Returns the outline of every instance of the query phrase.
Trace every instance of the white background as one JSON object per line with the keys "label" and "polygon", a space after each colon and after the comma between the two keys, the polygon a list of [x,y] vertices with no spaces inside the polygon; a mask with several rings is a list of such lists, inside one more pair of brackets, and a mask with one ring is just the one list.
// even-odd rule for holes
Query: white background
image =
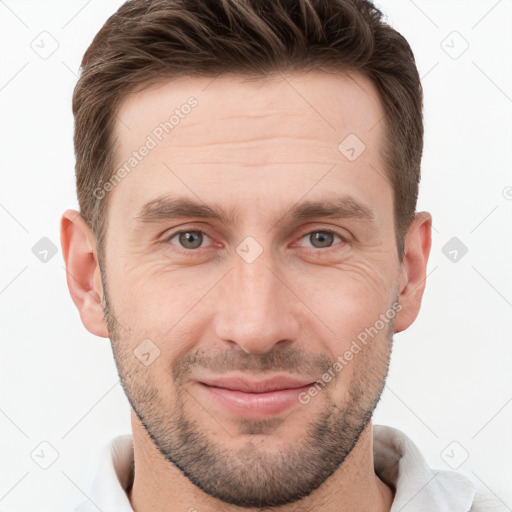
{"label": "white background", "polygon": [[[383,0],[378,4],[388,15],[389,21],[407,38],[413,48],[424,87],[426,134],[419,209],[432,212],[434,220],[433,246],[429,266],[428,283],[420,316],[409,330],[396,336],[388,384],[374,421],[400,428],[415,441],[433,468],[444,469],[470,455],[457,470],[469,476],[477,485],[500,499],[504,510],[512,510],[512,347],[510,331],[512,316],[512,45],[511,33],[512,7],[511,0]],[[85,499],[101,448],[115,435],[130,432],[129,408],[118,380],[108,341],[87,333],[68,294],[59,242],[59,217],[66,208],[75,207],[71,98],[81,57],[97,31],[122,2],[111,0],[26,1],[0,0],[0,121],[1,161],[0,214],[2,241],[0,275],[1,353],[0,390],[0,511],[68,511]],[[43,440],[51,444],[58,453],[58,459],[45,471],[30,456]],[[59,248],[57,254],[44,264],[31,251],[40,238],[47,237]],[[467,254],[453,263],[441,250],[455,236],[468,248]],[[43,37],[46,51],[59,44],[55,52],[44,60],[33,50]],[[451,459],[441,457],[447,445]],[[51,457],[51,450],[45,445],[45,458]]]}

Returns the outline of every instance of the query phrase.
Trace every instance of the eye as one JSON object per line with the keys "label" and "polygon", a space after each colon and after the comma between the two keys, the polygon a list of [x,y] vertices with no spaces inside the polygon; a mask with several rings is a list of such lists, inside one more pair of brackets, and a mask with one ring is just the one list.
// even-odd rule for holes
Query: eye
{"label": "eye", "polygon": [[318,230],[309,233],[302,237],[302,240],[306,240],[310,245],[304,244],[307,246],[315,248],[328,248],[332,246],[336,241],[337,238],[339,242],[344,240],[341,237],[335,233],[331,231],[323,230]]}
{"label": "eye", "polygon": [[171,236],[168,241],[185,249],[191,250],[200,248],[205,240],[209,238],[205,233],[199,230],[187,230],[185,231],[180,231]]}

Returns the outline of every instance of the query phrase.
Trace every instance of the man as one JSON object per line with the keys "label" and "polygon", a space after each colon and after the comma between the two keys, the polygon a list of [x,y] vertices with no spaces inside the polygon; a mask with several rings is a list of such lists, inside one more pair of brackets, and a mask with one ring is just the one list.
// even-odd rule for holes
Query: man
{"label": "man", "polygon": [[430,470],[412,442],[398,430],[373,426],[371,419],[385,383],[394,334],[408,328],[419,314],[431,241],[431,214],[415,212],[423,141],[422,91],[412,52],[403,37],[385,23],[376,7],[363,0],[134,0],[126,3],[108,20],[86,52],[74,97],[76,168],[80,212],[66,211],[62,220],[62,241],[70,292],[88,331],[110,339],[121,381],[132,408],[132,436],[116,438],[108,448],[88,500],[80,510],[125,511],[237,511],[251,509],[289,511],[480,511],[473,484],[456,473]]}

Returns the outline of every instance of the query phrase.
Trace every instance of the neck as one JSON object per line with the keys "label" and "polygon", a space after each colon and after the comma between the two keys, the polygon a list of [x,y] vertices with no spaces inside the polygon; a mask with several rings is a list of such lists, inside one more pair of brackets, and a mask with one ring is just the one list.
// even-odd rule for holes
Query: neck
{"label": "neck", "polygon": [[[160,454],[137,417],[132,410],[132,423],[134,446],[135,474],[133,485],[128,494],[134,512],[163,512],[186,511],[215,512],[221,510],[225,512],[244,512],[250,510],[224,503],[200,490],[171,463]],[[353,449],[335,473],[310,495],[297,502],[271,509],[276,512],[312,512],[320,509],[324,512],[354,512],[362,510],[369,512],[389,512],[393,501],[394,493],[374,472],[372,425],[370,421]]]}

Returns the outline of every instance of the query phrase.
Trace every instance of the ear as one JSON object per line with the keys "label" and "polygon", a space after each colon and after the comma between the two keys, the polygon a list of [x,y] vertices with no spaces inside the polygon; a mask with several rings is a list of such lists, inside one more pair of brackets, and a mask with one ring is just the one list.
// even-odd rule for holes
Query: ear
{"label": "ear", "polygon": [[61,245],[66,267],[67,283],[72,298],[79,311],[82,322],[88,331],[98,336],[107,338],[109,335],[102,307],[102,303],[104,294],[94,237],[89,227],[79,212],[72,210],[67,210],[63,215],[61,221]]}
{"label": "ear", "polygon": [[405,247],[405,252],[402,264],[402,268],[399,300],[401,308],[396,317],[395,324],[395,333],[401,332],[409,327],[415,320],[419,312],[426,283],[426,272],[429,254],[431,247],[431,238],[432,216],[427,212],[419,212],[416,216],[408,230],[404,241]]}

